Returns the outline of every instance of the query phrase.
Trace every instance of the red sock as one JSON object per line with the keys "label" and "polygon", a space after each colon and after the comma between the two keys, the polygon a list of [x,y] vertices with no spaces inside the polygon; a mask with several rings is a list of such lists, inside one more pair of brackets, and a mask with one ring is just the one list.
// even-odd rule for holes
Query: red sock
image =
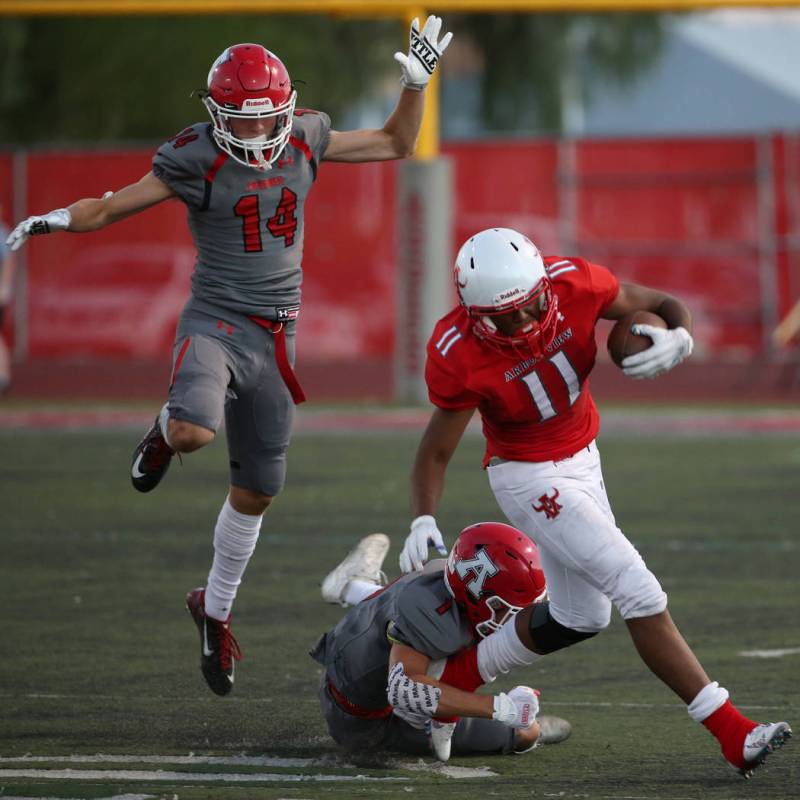
{"label": "red sock", "polygon": [[727,700],[722,706],[701,722],[719,741],[724,757],[737,768],[744,768],[743,748],[745,736],[759,724],[745,717]]}

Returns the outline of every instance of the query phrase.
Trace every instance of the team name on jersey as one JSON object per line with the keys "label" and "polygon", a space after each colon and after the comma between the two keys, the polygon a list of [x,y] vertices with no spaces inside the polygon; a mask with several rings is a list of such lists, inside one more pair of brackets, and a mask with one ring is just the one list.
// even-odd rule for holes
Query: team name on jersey
{"label": "team name on jersey", "polygon": [[281,184],[285,181],[282,175],[269,178],[249,182],[246,187],[249,190],[255,190],[267,188]]}
{"label": "team name on jersey", "polygon": [[[528,358],[504,372],[505,382],[509,382],[528,372],[532,366],[536,364],[539,359]],[[567,328],[556,336],[552,343],[546,348],[546,352],[551,353],[562,345],[571,338],[573,334],[571,328]]]}

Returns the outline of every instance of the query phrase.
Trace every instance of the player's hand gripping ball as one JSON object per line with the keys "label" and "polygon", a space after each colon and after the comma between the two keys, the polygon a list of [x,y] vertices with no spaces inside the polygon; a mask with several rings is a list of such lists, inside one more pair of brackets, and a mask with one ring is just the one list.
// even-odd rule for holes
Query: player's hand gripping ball
{"label": "player's hand gripping ball", "polygon": [[633,325],[645,324],[663,329],[667,328],[666,322],[659,316],[647,311],[639,310],[627,314],[616,322],[608,336],[607,345],[608,351],[612,360],[618,367],[622,367],[622,361],[627,357],[638,353],[650,348],[653,344],[653,339],[646,335],[636,335],[631,329]]}

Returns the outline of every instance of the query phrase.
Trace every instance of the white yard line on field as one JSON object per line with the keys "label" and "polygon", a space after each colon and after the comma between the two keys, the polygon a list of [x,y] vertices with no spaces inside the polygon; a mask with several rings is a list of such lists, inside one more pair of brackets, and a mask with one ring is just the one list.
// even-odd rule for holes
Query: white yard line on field
{"label": "white yard line on field", "polygon": [[765,659],[770,658],[780,658],[787,655],[795,655],[800,654],[800,647],[792,647],[792,648],[753,650],[740,651],[739,655],[744,657]]}
{"label": "white yard line on field", "polygon": [[356,775],[265,773],[200,773],[157,770],[83,770],[63,769],[59,770],[37,769],[0,769],[0,779],[13,778],[52,779],[82,781],[112,781],[116,783],[123,781],[186,783],[209,782],[249,783],[262,782],[391,782],[406,781],[409,779],[401,776],[371,777],[360,774]]}
{"label": "white yard line on field", "polygon": [[[133,763],[181,765],[206,765],[252,767],[282,767],[358,769],[354,764],[338,762],[334,759],[287,758],[270,756],[198,756],[191,754],[186,756],[93,754],[93,755],[0,757],[0,763],[27,764],[35,763],[96,765],[106,763],[129,764]],[[60,770],[38,769],[0,769],[0,777],[29,777],[79,779],[149,780],[198,781],[207,776],[208,780],[240,782],[249,781],[343,781],[408,780],[402,776],[374,777],[355,775],[248,773],[192,773],[143,770],[114,770],[66,769]],[[393,764],[396,769],[430,772],[454,779],[493,777],[497,775],[487,765],[474,768],[450,766],[436,762],[430,763],[421,759],[415,762],[400,762]]]}
{"label": "white yard line on field", "polygon": [[[597,708],[677,709],[685,711],[685,705],[677,703],[651,703],[580,701],[547,701],[546,706]],[[0,700],[17,701],[21,699],[46,700],[68,700],[84,703],[90,700],[125,703],[131,702],[132,698],[127,696],[107,695],[93,695],[27,694],[23,695],[5,694],[0,694]],[[765,711],[776,710],[791,711],[795,707],[784,705],[737,705],[739,709]],[[149,701],[175,702],[175,697],[149,697]],[[261,702],[271,702],[267,697],[262,700],[256,698],[249,698],[240,700],[249,704]],[[25,758],[0,757],[0,763],[12,761],[17,762]],[[53,757],[48,760],[66,760],[70,757]],[[228,698],[226,706],[237,701],[233,698]],[[115,760],[115,756],[109,756],[109,760]],[[298,763],[297,767],[305,764]],[[296,761],[302,762],[303,758]],[[170,763],[181,763],[173,761]],[[147,756],[141,759],[146,760]]]}
{"label": "white yard line on field", "polygon": [[[123,794],[100,798],[94,800],[152,800],[158,796],[147,794]],[[49,797],[38,796],[32,797],[16,795],[6,795],[2,795],[3,800],[75,800],[75,798],[62,798],[47,796]]]}

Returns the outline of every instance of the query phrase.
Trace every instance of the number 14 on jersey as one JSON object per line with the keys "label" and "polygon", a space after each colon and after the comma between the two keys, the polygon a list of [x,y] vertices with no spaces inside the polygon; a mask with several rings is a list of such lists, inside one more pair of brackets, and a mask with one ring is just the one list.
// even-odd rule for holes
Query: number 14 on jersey
{"label": "number 14 on jersey", "polygon": [[[285,247],[291,246],[294,242],[298,221],[295,213],[297,208],[297,194],[287,187],[283,187],[279,201],[272,215],[266,221],[265,227],[274,238],[283,238]],[[242,225],[243,247],[246,252],[261,252],[263,248],[261,228],[262,224],[259,194],[248,194],[241,197],[234,207],[234,214],[242,219]]]}

